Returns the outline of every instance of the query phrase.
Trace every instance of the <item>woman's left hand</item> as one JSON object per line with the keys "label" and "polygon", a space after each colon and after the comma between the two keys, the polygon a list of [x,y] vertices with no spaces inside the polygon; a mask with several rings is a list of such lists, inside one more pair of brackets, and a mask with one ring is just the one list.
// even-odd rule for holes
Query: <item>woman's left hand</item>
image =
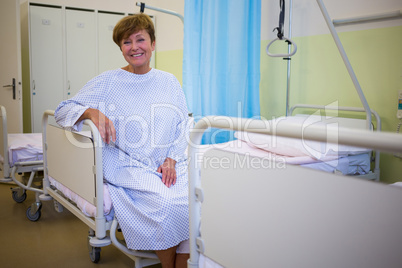
{"label": "woman's left hand", "polygon": [[176,161],[170,158],[166,158],[164,162],[157,170],[157,172],[162,173],[162,182],[168,187],[170,187],[176,183],[176,172],[175,167]]}

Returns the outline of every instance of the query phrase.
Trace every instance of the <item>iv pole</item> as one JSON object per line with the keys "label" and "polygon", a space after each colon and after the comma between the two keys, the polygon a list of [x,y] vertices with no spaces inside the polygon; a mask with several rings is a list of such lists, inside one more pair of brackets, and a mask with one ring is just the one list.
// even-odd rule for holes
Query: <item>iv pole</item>
{"label": "iv pole", "polygon": [[[288,60],[287,65],[287,78],[286,97],[286,116],[290,115],[289,114],[289,110],[290,86],[291,66],[291,57],[288,57],[287,60]],[[289,39],[293,38],[292,37],[292,0],[290,0],[289,7]],[[288,43],[288,54],[292,53],[291,52],[292,44]]]}
{"label": "iv pole", "polygon": [[[297,49],[297,45],[291,40],[292,28],[292,0],[289,0],[290,4],[289,13],[289,37],[285,37],[283,29],[285,16],[284,15],[286,11],[285,8],[285,1],[281,0],[280,5],[281,9],[279,19],[279,26],[273,30],[278,30],[278,38],[274,39],[268,44],[266,48],[266,52],[268,56],[275,57],[283,57],[283,59],[288,61],[287,64],[287,74],[286,97],[286,116],[288,116],[289,110],[289,105],[290,83],[291,59],[291,57],[296,53]],[[278,40],[282,40],[288,43],[288,50],[287,54],[273,54],[269,52],[269,49],[272,44]],[[293,46],[293,51],[291,50]]]}

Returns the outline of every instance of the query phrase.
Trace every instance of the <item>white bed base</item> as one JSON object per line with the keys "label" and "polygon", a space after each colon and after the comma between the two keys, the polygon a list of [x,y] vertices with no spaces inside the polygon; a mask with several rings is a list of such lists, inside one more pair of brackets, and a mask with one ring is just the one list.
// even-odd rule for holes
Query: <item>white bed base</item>
{"label": "white bed base", "polygon": [[[11,188],[12,192],[12,196],[15,201],[20,203],[26,200],[26,191],[33,191],[36,195],[36,201],[27,210],[27,217],[34,222],[40,218],[41,203],[38,196],[43,193],[43,190],[33,184],[35,183],[33,182],[43,178],[39,173],[43,170],[43,160],[35,161],[16,162],[11,168],[9,161],[9,154],[8,150],[9,146],[8,140],[7,121],[7,115],[4,106],[0,106],[0,115],[1,119],[0,130],[1,141],[0,148],[1,155],[3,156],[3,163],[0,163],[0,167],[3,173],[3,177],[0,181],[4,183],[12,182],[18,185],[19,187]],[[29,178],[26,182],[26,184],[22,183],[16,176],[16,174],[25,174],[23,173],[29,174]]]}
{"label": "white bed base", "polygon": [[[190,257],[187,267],[199,267],[200,253],[225,267],[402,267],[402,257],[400,253],[402,246],[402,189],[375,182],[313,170],[297,166],[288,166],[282,169],[274,168],[249,168],[235,164],[235,154],[216,149],[207,151],[204,157],[223,159],[226,166],[222,168],[205,165],[200,170],[195,160],[198,147],[193,145],[189,148],[190,162],[189,170],[190,232]],[[397,134],[354,129],[340,128],[335,133],[318,126],[312,126],[304,131],[293,124],[289,123],[281,126],[275,135],[326,142],[327,138],[336,137],[341,144],[370,148],[386,152],[402,152],[402,136]],[[202,119],[196,124],[190,138],[193,144],[200,144],[203,132],[209,127],[273,134],[266,126],[265,121],[217,116],[209,116]]]}
{"label": "white bed base", "polygon": [[[44,194],[39,197],[47,200],[49,196],[56,200],[57,208],[60,204],[71,212],[82,221],[90,228],[88,240],[90,252],[90,257],[93,262],[98,262],[100,257],[100,248],[112,244],[136,262],[134,267],[139,268],[159,263],[159,260],[154,252],[147,252],[130,250],[125,246],[124,242],[119,240],[116,236],[118,224],[115,218],[112,222],[107,222],[103,210],[103,180],[101,139],[98,131],[95,125],[89,120],[85,120],[84,124],[90,128],[93,139],[86,136],[74,133],[48,124],[48,117],[54,115],[54,111],[45,111],[43,118],[43,139],[44,157]],[[96,217],[92,218],[88,217],[79,209],[61,194],[56,190],[50,187],[48,176],[50,176],[71,190],[78,194],[96,207]]]}

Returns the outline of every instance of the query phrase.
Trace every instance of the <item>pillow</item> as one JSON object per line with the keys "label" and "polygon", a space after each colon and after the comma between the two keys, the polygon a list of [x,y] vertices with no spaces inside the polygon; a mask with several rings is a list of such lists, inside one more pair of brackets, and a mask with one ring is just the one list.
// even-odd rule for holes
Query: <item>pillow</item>
{"label": "pillow", "polygon": [[[253,146],[276,154],[295,157],[302,156],[309,156],[319,160],[333,159],[349,155],[364,153],[370,151],[369,149],[326,142],[321,142],[303,139],[291,138],[265,134],[264,134],[239,131],[235,133],[235,137],[248,143]],[[279,118],[267,121],[267,125],[268,129],[272,129],[274,133],[280,129],[285,121],[288,127],[291,122],[295,129],[301,128],[303,132],[307,130],[309,126],[316,126],[320,125],[326,127],[327,131],[336,131],[338,127],[333,124],[328,124],[322,121],[320,116],[296,116],[292,117],[279,117]]]}

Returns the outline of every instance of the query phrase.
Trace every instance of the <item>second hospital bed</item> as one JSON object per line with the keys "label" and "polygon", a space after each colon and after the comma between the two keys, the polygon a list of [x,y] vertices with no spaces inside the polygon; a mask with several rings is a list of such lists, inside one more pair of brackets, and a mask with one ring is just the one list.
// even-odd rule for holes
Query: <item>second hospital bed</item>
{"label": "second hospital bed", "polygon": [[42,137],[42,133],[8,133],[7,128],[7,115],[5,107],[0,105],[0,168],[3,174],[3,178],[0,179],[0,182],[10,182],[18,185],[18,187],[12,187],[12,199],[18,203],[24,202],[27,196],[26,191],[33,191],[36,195],[36,202],[31,205],[27,210],[27,216],[29,219],[34,221],[40,218],[41,203],[38,195],[43,193],[42,187],[43,171],[43,160]]}

